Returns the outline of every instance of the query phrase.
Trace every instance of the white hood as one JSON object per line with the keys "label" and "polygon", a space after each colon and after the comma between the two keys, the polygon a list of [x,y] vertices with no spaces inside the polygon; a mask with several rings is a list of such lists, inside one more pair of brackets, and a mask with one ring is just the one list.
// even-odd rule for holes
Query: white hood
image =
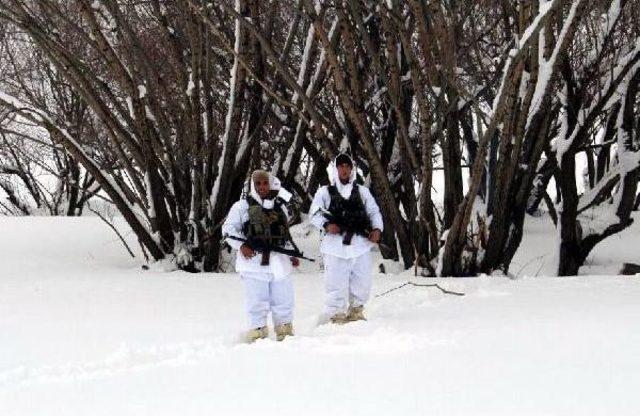
{"label": "white hood", "polygon": [[352,158],[352,169],[350,178],[348,183],[344,184],[339,180],[338,172],[336,162],[337,157],[329,163],[327,168],[327,172],[330,183],[335,186],[343,198],[347,199],[350,195],[357,176],[357,169],[354,164]]}
{"label": "white hood", "polygon": [[[269,178],[270,190],[274,191],[278,191],[276,197],[280,197],[287,203],[291,198],[292,194],[282,187],[279,179],[273,175],[269,173]],[[272,209],[274,206],[274,202],[275,198],[271,199],[267,199],[263,200],[259,195],[255,187],[254,181],[250,177],[250,196],[256,200],[262,206],[267,209]]]}

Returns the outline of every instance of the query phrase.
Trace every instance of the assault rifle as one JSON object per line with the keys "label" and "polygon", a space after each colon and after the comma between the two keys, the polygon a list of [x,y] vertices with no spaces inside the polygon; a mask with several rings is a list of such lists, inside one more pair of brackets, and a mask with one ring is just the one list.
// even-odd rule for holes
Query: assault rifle
{"label": "assault rifle", "polygon": [[[347,224],[345,225],[338,221],[334,214],[333,214],[328,210],[322,207],[319,207],[318,210],[322,212],[324,217],[328,222],[336,224],[340,228],[341,232],[345,232],[343,239],[343,245],[350,245],[353,235],[359,235],[369,240],[369,235],[371,231],[370,227],[360,231],[354,230]],[[377,244],[381,249],[385,250],[390,251],[390,247],[385,244],[380,240]]]}
{"label": "assault rifle", "polygon": [[230,235],[225,235],[225,239],[226,238],[242,242],[248,245],[255,251],[261,252],[262,256],[261,261],[261,265],[269,265],[270,257],[270,252],[275,252],[302,259],[310,261],[315,263],[315,260],[304,256],[302,252],[296,249],[288,249],[283,247],[267,245],[255,240],[251,241],[246,239]]}
{"label": "assault rifle", "polygon": [[343,245],[350,245],[354,235],[359,235],[367,239],[368,239],[371,231],[370,227],[363,229],[354,224],[350,223],[347,221],[341,221],[332,213],[328,210],[322,207],[318,207],[319,211],[321,211],[324,217],[329,223],[333,223],[337,225],[344,234],[343,239]]}

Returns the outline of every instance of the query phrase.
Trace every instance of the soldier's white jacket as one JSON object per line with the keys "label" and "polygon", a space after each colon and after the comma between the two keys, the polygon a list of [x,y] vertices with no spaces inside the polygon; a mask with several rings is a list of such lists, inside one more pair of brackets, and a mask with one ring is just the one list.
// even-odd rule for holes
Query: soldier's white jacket
{"label": "soldier's white jacket", "polygon": [[[343,235],[324,234],[319,250],[324,254],[331,255],[342,258],[354,258],[358,257],[364,253],[370,251],[374,244],[364,237],[359,235],[354,235],[350,245],[343,245]],[[326,220],[323,214],[323,210],[328,210],[331,202],[328,186],[322,186],[315,194],[309,213],[310,223],[323,232]],[[359,184],[358,188],[362,200],[373,229],[383,230],[383,222],[379,207],[368,188]],[[346,199],[350,197],[356,178],[356,168],[352,169],[352,173],[348,184],[343,184],[338,178],[338,172],[334,161],[329,164],[327,169],[331,183],[335,186],[342,197]]]}
{"label": "soldier's white jacket", "polygon": [[[261,254],[257,253],[253,258],[247,258],[243,256],[239,249],[243,243],[239,241],[227,238],[226,241],[232,248],[238,250],[236,254],[236,271],[242,275],[248,277],[261,280],[269,280],[273,279],[278,280],[286,278],[293,272],[293,267],[289,256],[279,253],[271,252],[270,257],[270,264],[265,266],[261,266]],[[245,239],[246,237],[243,231],[243,224],[249,220],[249,205],[246,199],[243,198],[235,203],[231,208],[222,227],[222,234],[233,236]],[[268,199],[262,200],[255,189],[253,181],[251,181],[250,195],[265,208],[270,209],[274,207],[274,200]],[[287,194],[289,193],[281,187],[280,182],[276,177],[270,175],[270,186],[272,190],[277,190]],[[281,207],[288,219],[288,214],[285,207]],[[288,242],[286,248],[292,248]]]}

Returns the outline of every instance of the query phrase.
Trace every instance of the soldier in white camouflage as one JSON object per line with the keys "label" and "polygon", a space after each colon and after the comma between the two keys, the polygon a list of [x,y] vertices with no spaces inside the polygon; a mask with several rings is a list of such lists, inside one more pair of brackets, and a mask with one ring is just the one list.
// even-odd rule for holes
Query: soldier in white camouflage
{"label": "soldier in white camouflage", "polygon": [[370,295],[372,280],[372,263],[371,248],[380,240],[383,223],[379,207],[367,187],[356,183],[356,171],[352,160],[347,154],[339,154],[329,167],[332,185],[321,187],[314,197],[310,211],[310,222],[324,233],[320,249],[323,255],[326,293],[325,315],[331,322],[339,324],[364,319],[364,306]]}
{"label": "soldier in white camouflage", "polygon": [[268,314],[271,313],[277,340],[281,341],[287,336],[293,335],[293,318],[294,294],[292,277],[293,267],[299,266],[299,259],[288,255],[264,249],[270,247],[293,248],[288,228],[288,215],[282,195],[289,195],[287,191],[281,188],[279,180],[265,171],[257,170],[252,173],[250,191],[247,197],[236,202],[232,207],[222,227],[222,231],[228,244],[238,251],[236,258],[236,270],[241,276],[245,287],[247,314],[251,325],[246,338],[250,342],[263,338],[267,338],[269,333],[267,323]]}

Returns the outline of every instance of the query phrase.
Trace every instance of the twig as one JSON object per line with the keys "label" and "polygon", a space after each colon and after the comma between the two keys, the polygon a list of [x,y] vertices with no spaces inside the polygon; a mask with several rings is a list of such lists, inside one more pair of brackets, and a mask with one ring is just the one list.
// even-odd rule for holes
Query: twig
{"label": "twig", "polygon": [[528,265],[537,260],[539,260],[544,259],[545,255],[540,255],[542,256],[538,256],[531,259],[522,266],[520,268],[516,273],[515,275],[516,279],[520,274]]}
{"label": "twig", "polygon": [[538,275],[540,272],[545,263],[545,261],[543,260],[540,265],[537,271],[536,272],[535,277],[538,277]]}
{"label": "twig", "polygon": [[221,221],[216,224],[209,232],[209,233],[202,238],[199,242],[199,244],[201,244],[213,238],[217,230],[223,225],[226,220],[227,216],[225,216],[225,217],[221,219]]}
{"label": "twig", "polygon": [[115,227],[112,223],[111,223],[102,215],[97,211],[92,208],[88,203],[87,205],[89,210],[99,217],[102,221],[103,221],[114,231],[121,241],[133,259],[134,257],[135,259],[135,255],[130,248],[121,234]]}
{"label": "twig", "polygon": [[424,287],[435,287],[444,293],[457,296],[464,296],[464,293],[447,290],[443,288],[437,284],[422,284],[411,282],[406,282],[401,285],[396,287],[395,287],[375,296],[377,298],[387,295],[389,293],[407,286]]}
{"label": "twig", "polygon": [[[145,247],[142,243],[140,239],[138,239],[138,242],[140,246],[142,252],[145,258],[146,263],[148,264],[150,260],[149,257],[149,256]],[[148,265],[143,265],[143,270],[146,266],[148,270]]]}

